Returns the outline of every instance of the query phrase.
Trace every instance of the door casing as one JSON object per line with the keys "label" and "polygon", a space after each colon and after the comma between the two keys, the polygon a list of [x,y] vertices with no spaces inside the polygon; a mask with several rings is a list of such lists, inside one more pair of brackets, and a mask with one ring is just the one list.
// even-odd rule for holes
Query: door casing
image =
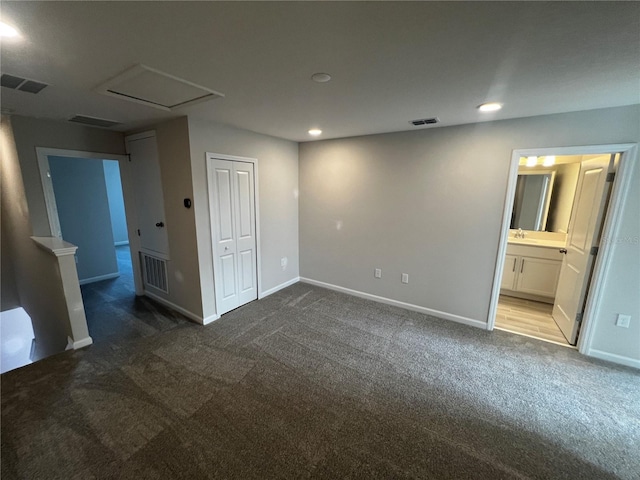
{"label": "door casing", "polygon": [[[39,171],[44,194],[50,232],[51,236],[61,237],[61,232],[56,202],[49,170],[49,156],[110,160],[118,161],[119,165],[121,178],[130,251],[132,259],[138,258],[140,247],[136,231],[138,222],[135,207],[134,184],[127,155],[61,149],[44,147],[36,147]],[[140,266],[138,262],[132,261],[135,295],[143,295],[144,291]]]}
{"label": "door casing", "polygon": [[[520,157],[556,155],[586,155],[620,153],[608,208],[605,213],[602,237],[613,238],[618,232],[631,183],[631,179],[638,153],[638,145],[634,143],[521,149],[513,150],[510,164],[496,264],[487,321],[487,330],[492,331],[494,328],[506,251],[510,220],[517,180],[519,161]],[[601,248],[596,258],[585,307],[578,343],[578,351],[588,356],[592,347],[596,316],[603,296],[603,287],[607,277],[612,257],[612,248]]]}
{"label": "door casing", "polygon": [[[255,219],[256,255],[256,271],[257,299],[263,298],[262,286],[261,249],[260,222],[259,179],[258,158],[244,157],[232,155],[206,152],[206,158],[207,176],[209,171],[214,168],[213,164],[215,160],[224,160],[251,163],[253,164],[254,176]],[[211,212],[209,212],[210,230],[210,239],[212,248],[213,248],[215,236],[213,230],[214,226],[211,220]],[[215,276],[214,256],[212,254],[212,271]],[[217,301],[216,303],[216,316],[219,317]],[[211,195],[210,191],[207,196]]]}

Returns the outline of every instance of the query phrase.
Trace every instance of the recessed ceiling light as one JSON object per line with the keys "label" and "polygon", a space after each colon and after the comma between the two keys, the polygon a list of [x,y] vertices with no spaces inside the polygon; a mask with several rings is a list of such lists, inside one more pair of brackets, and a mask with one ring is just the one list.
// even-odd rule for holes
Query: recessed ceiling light
{"label": "recessed ceiling light", "polygon": [[551,166],[555,164],[555,156],[546,156],[543,161],[543,166],[547,167]]}
{"label": "recessed ceiling light", "polygon": [[330,81],[332,76],[326,73],[314,73],[311,78],[314,82],[321,83],[325,83]]}
{"label": "recessed ceiling light", "polygon": [[526,165],[528,167],[533,167],[537,165],[538,158],[535,156],[529,156],[528,158],[527,156]]}
{"label": "recessed ceiling light", "polygon": [[490,103],[486,103],[482,104],[477,107],[481,112],[491,112],[499,110],[503,107],[501,103],[493,102]]}
{"label": "recessed ceiling light", "polygon": [[322,130],[315,128],[317,129],[311,129],[307,132],[312,136],[318,136],[322,134]]}
{"label": "recessed ceiling light", "polygon": [[16,37],[20,36],[18,30],[11,26],[3,22],[0,22],[0,37]]}

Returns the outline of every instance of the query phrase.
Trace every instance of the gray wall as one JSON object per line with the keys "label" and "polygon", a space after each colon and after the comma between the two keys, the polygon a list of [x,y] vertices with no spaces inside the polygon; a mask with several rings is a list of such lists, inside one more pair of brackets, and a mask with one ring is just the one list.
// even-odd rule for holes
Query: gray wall
{"label": "gray wall", "polygon": [[2,208],[8,222],[10,254],[13,260],[15,283],[21,305],[31,316],[37,343],[44,355],[65,349],[68,337],[71,333],[69,316],[56,259],[35,245],[30,236],[49,236],[50,232],[35,147],[45,147],[97,152],[124,153],[124,139],[121,133],[108,131],[60,122],[16,116],[2,119],[2,163],[3,169]]}
{"label": "gray wall", "polygon": [[3,115],[0,127],[0,160],[2,185],[0,202],[3,228],[2,247],[12,259],[14,288],[14,292],[5,291],[5,283],[3,279],[0,296],[11,295],[18,297],[20,304],[31,317],[38,351],[43,356],[63,351],[67,343],[67,337],[71,335],[68,311],[56,258],[37,247],[31,239],[32,233],[25,189],[10,119]]}
{"label": "gray wall", "polygon": [[129,243],[123,193],[120,174],[120,170],[118,161],[112,160],[103,160],[104,173],[113,235],[115,245],[124,245]]}
{"label": "gray wall", "polygon": [[118,271],[104,171],[103,160],[50,156],[49,164],[63,239],[77,246],[77,267],[78,277],[81,282],[96,281],[110,275],[116,275]]}
{"label": "gray wall", "polygon": [[[3,199],[2,202],[0,216],[0,280],[1,284],[0,289],[0,311],[10,310],[20,306],[20,302],[16,284],[15,274],[13,265],[14,261],[12,252],[13,248],[10,244],[12,233],[12,226],[10,222],[10,217],[4,210],[10,206],[5,204]],[[1,176],[0,182],[5,183],[4,176]],[[3,184],[0,189],[4,188]]]}
{"label": "gray wall", "polygon": [[[203,308],[205,316],[214,315],[215,308],[212,257],[212,245],[208,204],[205,152],[257,158],[259,172],[258,177],[260,220],[261,255],[262,261],[261,290],[265,291],[299,277],[298,252],[298,147],[296,143],[210,122],[188,118],[194,202]],[[280,266],[281,257],[288,257],[288,268],[283,271]]]}
{"label": "gray wall", "polygon": [[[619,230],[614,238],[604,238],[600,248],[613,248],[612,264],[602,293],[602,303],[598,312],[598,320],[594,334],[592,349],[640,361],[640,158],[638,158],[631,180],[631,190],[626,202]],[[614,326],[618,312],[632,315],[630,329],[625,329]],[[634,142],[640,142],[640,122],[636,117],[635,122],[636,136]],[[634,126],[634,120],[629,123]]]}
{"label": "gray wall", "polygon": [[[399,133],[304,143],[300,145],[300,276],[484,322],[487,318],[505,199],[509,165],[512,149],[635,142],[640,141],[640,105]],[[640,360],[640,307],[637,293],[640,289],[638,246],[625,243],[615,244],[614,265],[607,287],[607,300],[598,314],[595,348]],[[639,178],[637,164],[634,190],[624,214],[624,235],[638,239]],[[612,318],[617,310],[633,315],[630,330],[612,327]],[[616,301],[613,291],[630,292],[625,301]],[[401,285],[400,276],[402,272],[410,274],[410,284]],[[375,267],[383,269],[383,279],[374,279],[373,272]]]}
{"label": "gray wall", "polygon": [[33,232],[37,236],[51,236],[42,186],[40,179],[35,147],[43,147],[118,154],[125,154],[124,135],[121,133],[62,122],[17,116],[12,116],[12,122],[15,142],[22,172]]}
{"label": "gray wall", "polygon": [[196,241],[196,232],[194,208],[188,209],[183,206],[183,198],[193,198],[193,191],[188,121],[185,116],[144,130],[155,130],[158,148],[167,232],[169,244],[170,258],[167,264],[169,283],[169,294],[153,291],[158,295],[203,319],[203,311],[198,262],[198,245]]}

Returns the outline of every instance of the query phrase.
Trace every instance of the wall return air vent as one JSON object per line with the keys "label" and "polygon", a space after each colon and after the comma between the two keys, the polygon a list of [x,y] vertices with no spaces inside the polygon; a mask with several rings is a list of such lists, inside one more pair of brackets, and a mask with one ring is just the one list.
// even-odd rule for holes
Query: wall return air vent
{"label": "wall return air vent", "polygon": [[142,104],[167,111],[172,111],[178,108],[225,96],[221,93],[140,64],[135,66],[116,76],[96,88],[97,92],[107,95]]}

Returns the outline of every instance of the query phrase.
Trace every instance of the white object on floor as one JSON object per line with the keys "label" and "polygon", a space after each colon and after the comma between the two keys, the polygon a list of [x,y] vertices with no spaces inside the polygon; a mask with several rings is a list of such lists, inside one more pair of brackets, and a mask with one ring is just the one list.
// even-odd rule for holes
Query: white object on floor
{"label": "white object on floor", "polygon": [[32,363],[31,356],[32,345],[35,338],[31,320],[29,316],[23,308],[17,308],[0,313],[0,373],[4,373],[28,364]]}

